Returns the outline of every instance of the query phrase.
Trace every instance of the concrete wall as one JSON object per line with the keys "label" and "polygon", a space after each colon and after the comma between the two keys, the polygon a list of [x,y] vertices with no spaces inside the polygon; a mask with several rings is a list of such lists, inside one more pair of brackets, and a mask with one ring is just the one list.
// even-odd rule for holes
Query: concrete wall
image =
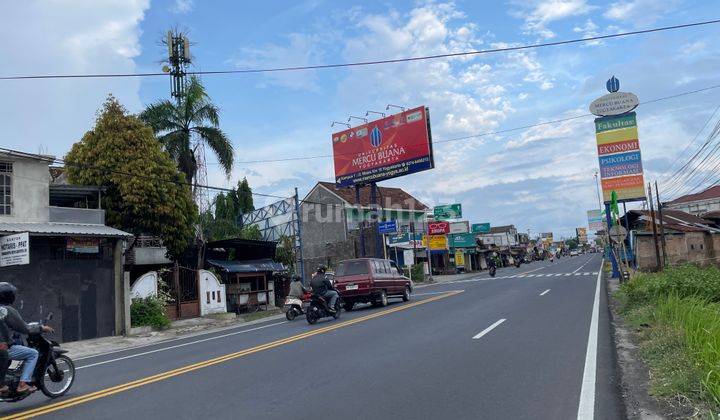
{"label": "concrete wall", "polygon": [[200,302],[200,315],[202,316],[215,313],[222,313],[226,312],[226,292],[225,285],[221,283],[219,279],[211,272],[206,270],[200,270],[199,296]]}
{"label": "concrete wall", "polygon": [[49,206],[49,221],[52,222],[69,223],[92,224],[96,224],[105,225],[105,210],[99,209],[72,208],[68,207],[63,207]]}
{"label": "concrete wall", "polygon": [[[352,237],[347,230],[345,209],[342,208],[343,201],[323,188],[317,188],[313,193],[309,195],[301,206],[303,253],[305,264],[305,272],[307,279],[319,264],[333,266],[340,260],[355,257],[355,248]],[[323,203],[327,205],[317,205],[311,203]]]}
{"label": "concrete wall", "polygon": [[13,206],[11,215],[0,215],[0,222],[49,222],[49,189],[50,179],[48,162],[32,159],[18,158],[0,154],[0,161],[13,163],[12,192]]}
{"label": "concrete wall", "polygon": [[672,205],[667,205],[667,208],[681,211],[696,215],[700,215],[703,213],[710,211],[720,210],[720,199],[716,198],[712,198],[714,199],[702,200]]}
{"label": "concrete wall", "polygon": [[[720,255],[720,234],[713,234],[702,232],[690,232],[683,234],[665,234],[667,260],[669,264],[674,265],[686,263],[690,262],[705,265],[713,264]],[[643,270],[653,270],[656,266],[656,255],[654,241],[652,235],[637,235],[636,238],[637,243],[636,256],[638,267]],[[659,242],[661,258],[662,258],[662,251],[661,242]]]}

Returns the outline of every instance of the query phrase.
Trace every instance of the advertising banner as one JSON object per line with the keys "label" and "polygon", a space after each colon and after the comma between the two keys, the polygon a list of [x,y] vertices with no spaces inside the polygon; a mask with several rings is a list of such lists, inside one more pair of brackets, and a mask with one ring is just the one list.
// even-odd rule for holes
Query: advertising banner
{"label": "advertising banner", "polygon": [[448,237],[445,235],[433,235],[429,236],[423,236],[423,246],[427,247],[431,250],[448,250]]}
{"label": "advertising banner", "polygon": [[604,230],[604,227],[602,215],[602,210],[588,210],[587,213],[588,221],[588,225],[589,229],[596,232],[599,231]]}
{"label": "advertising banner", "polygon": [[489,233],[490,231],[490,223],[474,223],[476,224],[472,224],[472,230],[470,230],[474,233]]}
{"label": "advertising banner", "polygon": [[449,237],[449,246],[452,248],[475,248],[477,245],[474,233],[461,233],[459,234],[451,234]]}
{"label": "advertising banner", "polygon": [[428,222],[428,231],[429,235],[444,235],[450,233],[450,223],[443,221],[436,222]]}
{"label": "advertising banner", "polygon": [[469,222],[467,221],[461,221],[459,222],[451,222],[450,225],[450,229],[449,233],[453,234],[460,233],[468,233],[470,230]]}
{"label": "advertising banner", "polygon": [[597,146],[600,172],[604,201],[609,202],[612,191],[616,192],[619,201],[629,201],[645,199],[642,159],[639,145],[636,115],[633,111],[627,114],[597,118],[595,122]]}
{"label": "advertising banner", "polygon": [[66,243],[66,250],[70,252],[79,253],[99,253],[100,238],[67,238]]}
{"label": "advertising banner", "polygon": [[462,205],[458,203],[454,204],[435,206],[433,212],[435,220],[458,219],[462,217]]}
{"label": "advertising banner", "polygon": [[332,141],[336,183],[338,187],[346,187],[384,180],[430,169],[434,166],[429,122],[428,109],[422,106],[358,126],[332,134]]}
{"label": "advertising banner", "polygon": [[29,234],[27,232],[18,234],[8,235],[0,237],[0,267],[29,264],[30,251],[29,244]]}
{"label": "advertising banner", "polygon": [[586,228],[582,227],[578,227],[577,229],[576,227],[576,232],[577,238],[579,243],[583,244],[587,243],[587,232]]}
{"label": "advertising banner", "polygon": [[455,253],[455,265],[456,267],[460,267],[465,265],[465,260],[463,251],[459,250],[458,249]]}

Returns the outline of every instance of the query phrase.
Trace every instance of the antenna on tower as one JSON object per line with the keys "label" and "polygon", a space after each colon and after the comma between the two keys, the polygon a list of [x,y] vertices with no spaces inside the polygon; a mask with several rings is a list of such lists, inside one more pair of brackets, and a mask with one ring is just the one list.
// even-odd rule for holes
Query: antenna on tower
{"label": "antenna on tower", "polygon": [[162,71],[171,75],[171,95],[180,103],[181,99],[185,92],[187,68],[191,64],[190,43],[186,35],[179,31],[169,30],[167,34],[165,42],[168,48],[168,65],[163,66]]}

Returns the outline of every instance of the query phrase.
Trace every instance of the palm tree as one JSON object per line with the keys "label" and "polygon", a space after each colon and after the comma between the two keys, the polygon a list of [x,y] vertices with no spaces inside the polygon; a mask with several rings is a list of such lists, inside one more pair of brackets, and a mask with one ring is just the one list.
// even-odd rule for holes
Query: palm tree
{"label": "palm tree", "polygon": [[213,151],[225,173],[229,176],[233,165],[233,145],[227,136],[219,128],[219,110],[211,101],[205,89],[197,76],[191,76],[185,92],[177,103],[167,100],[159,101],[150,105],[140,114],[140,118],[152,128],[165,149],[177,163],[179,170],[185,174],[187,181],[192,183],[196,182],[197,166],[197,150],[202,141]]}

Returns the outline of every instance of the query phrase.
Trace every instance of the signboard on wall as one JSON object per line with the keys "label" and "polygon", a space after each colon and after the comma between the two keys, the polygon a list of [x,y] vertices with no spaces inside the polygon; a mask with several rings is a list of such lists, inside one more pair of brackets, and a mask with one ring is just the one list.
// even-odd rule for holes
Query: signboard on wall
{"label": "signboard on wall", "polygon": [[434,166],[429,120],[428,108],[422,106],[332,134],[332,140],[336,185],[342,187],[360,185],[410,174],[430,169]]}
{"label": "signboard on wall", "polygon": [[448,250],[448,237],[445,235],[432,235],[428,236],[426,234],[423,238],[423,246],[427,247],[431,250]]}
{"label": "signboard on wall", "polygon": [[0,267],[29,264],[30,254],[29,235],[26,231],[25,233],[14,234],[0,237]]}
{"label": "signboard on wall", "polygon": [[392,234],[397,233],[397,224],[395,220],[390,221],[380,222],[378,224],[378,233],[381,234]]}
{"label": "signboard on wall", "polygon": [[459,234],[451,234],[449,238],[449,243],[450,247],[455,248],[475,248],[477,245],[476,241],[475,234],[471,233],[461,233]]}
{"label": "signboard on wall", "polygon": [[468,233],[470,228],[469,223],[468,221],[461,221],[459,222],[451,222],[450,225],[450,229],[449,233],[453,234],[460,233]]}
{"label": "signboard on wall", "polygon": [[596,137],[603,198],[606,203],[610,201],[612,191],[616,192],[618,201],[644,200],[645,196],[642,159],[639,144],[636,117],[635,112],[625,114],[599,118],[595,119]]}
{"label": "signboard on wall", "polygon": [[465,265],[465,261],[464,254],[462,250],[456,250],[455,255],[455,265],[456,267],[460,267]]}
{"label": "signboard on wall", "polygon": [[79,253],[99,253],[100,238],[67,238],[66,245],[66,250],[70,252]]}

